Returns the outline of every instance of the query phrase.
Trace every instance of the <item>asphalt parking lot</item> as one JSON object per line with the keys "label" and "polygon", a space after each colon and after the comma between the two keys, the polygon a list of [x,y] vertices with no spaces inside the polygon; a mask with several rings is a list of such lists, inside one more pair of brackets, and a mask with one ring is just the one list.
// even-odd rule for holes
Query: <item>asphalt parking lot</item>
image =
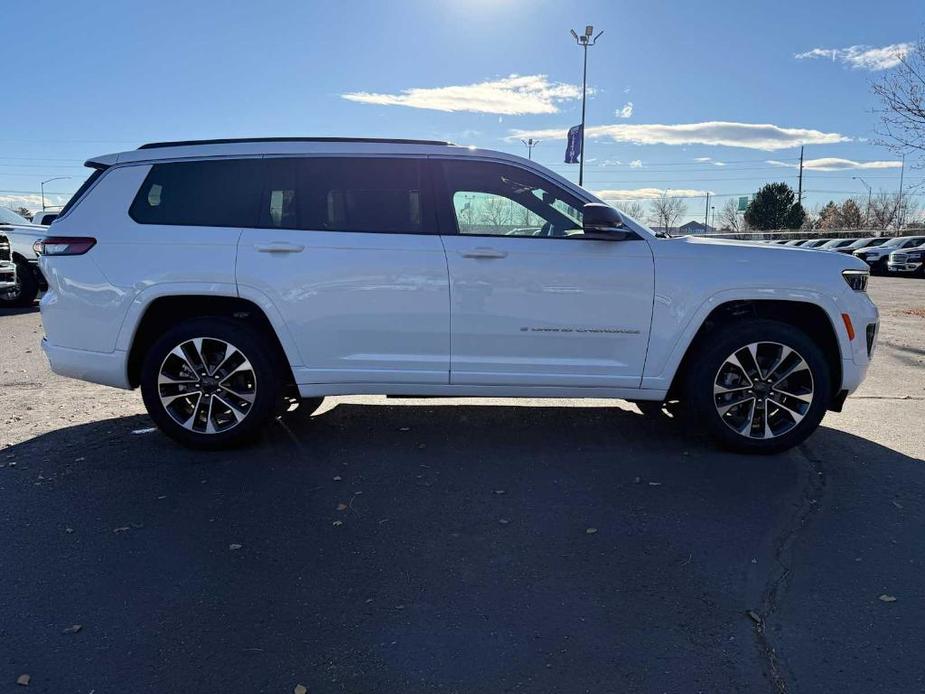
{"label": "asphalt parking lot", "polygon": [[[869,290],[882,311],[882,329],[875,363],[863,388],[804,445],[782,456],[746,457],[722,452],[678,421],[649,421],[623,401],[419,401],[338,397],[311,418],[294,413],[274,425],[260,444],[230,454],[186,451],[152,430],[139,396],[51,375],[38,344],[42,332],[37,309],[0,315],[0,691],[77,692],[291,692],[301,683],[310,692],[908,692],[925,690],[925,580],[925,434],[925,281],[875,277]],[[27,673],[28,691],[15,684]]]}

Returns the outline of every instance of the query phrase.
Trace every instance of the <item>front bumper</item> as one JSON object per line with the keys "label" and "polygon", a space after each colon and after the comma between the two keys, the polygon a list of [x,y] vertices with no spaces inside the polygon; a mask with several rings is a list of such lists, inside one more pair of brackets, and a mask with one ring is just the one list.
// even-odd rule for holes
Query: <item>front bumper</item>
{"label": "front bumper", "polygon": [[903,273],[911,273],[919,271],[923,267],[923,262],[910,262],[905,262],[900,263],[888,262],[888,269],[890,272]]}
{"label": "front bumper", "polygon": [[17,273],[16,265],[12,262],[2,261],[0,264],[0,289],[10,289],[16,285]]}

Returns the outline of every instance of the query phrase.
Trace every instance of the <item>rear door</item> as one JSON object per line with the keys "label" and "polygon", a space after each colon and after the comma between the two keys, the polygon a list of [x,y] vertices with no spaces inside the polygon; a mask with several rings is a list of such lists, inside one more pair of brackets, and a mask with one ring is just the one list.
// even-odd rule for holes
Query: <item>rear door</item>
{"label": "rear door", "polygon": [[581,218],[582,201],[552,181],[520,167],[486,160],[435,160],[436,187],[451,285],[452,360],[450,381],[454,384],[485,385],[640,387],[650,328],[654,287],[653,257],[647,242],[639,237],[626,241],[593,240],[583,237]]}
{"label": "rear door", "polygon": [[246,298],[267,299],[278,309],[302,361],[294,370],[299,384],[348,383],[448,384],[449,374],[449,289],[446,262],[422,160],[406,157],[284,157],[265,159],[265,183],[258,213],[258,228],[244,230],[239,242],[236,274],[240,293]]}

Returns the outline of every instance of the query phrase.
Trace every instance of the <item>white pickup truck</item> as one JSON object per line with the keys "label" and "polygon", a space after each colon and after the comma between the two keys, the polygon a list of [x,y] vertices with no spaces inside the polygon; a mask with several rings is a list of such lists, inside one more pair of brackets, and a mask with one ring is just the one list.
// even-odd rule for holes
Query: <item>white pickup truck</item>
{"label": "white pickup truck", "polygon": [[32,305],[39,293],[46,285],[38,267],[38,257],[33,248],[34,243],[47,235],[48,226],[33,224],[13,211],[5,208],[0,208],[0,231],[8,240],[11,256],[10,261],[15,265],[16,277],[13,286],[4,288],[0,285],[0,308],[24,307]]}

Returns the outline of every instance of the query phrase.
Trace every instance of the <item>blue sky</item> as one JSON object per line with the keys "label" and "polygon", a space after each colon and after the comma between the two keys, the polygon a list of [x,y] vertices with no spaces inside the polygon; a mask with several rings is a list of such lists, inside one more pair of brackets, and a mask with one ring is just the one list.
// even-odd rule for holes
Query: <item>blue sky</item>
{"label": "blue sky", "polygon": [[[576,180],[577,165],[564,165],[562,131],[580,121],[581,52],[567,32],[592,24],[605,32],[589,56],[588,138],[585,186],[616,200],[644,197],[665,189],[693,196],[709,191],[719,206],[731,195],[749,193],[772,179],[795,185],[799,142],[806,142],[808,206],[866,191],[852,176],[861,175],[874,189],[895,190],[899,180],[898,156],[874,144],[877,106],[869,88],[899,49],[925,35],[925,4],[919,0],[874,3],[849,0],[792,3],[503,0],[398,0],[367,2],[160,0],[156,3],[6,0],[3,11],[2,59],[6,97],[0,101],[0,204],[36,205],[40,181],[55,176],[73,177],[46,184],[47,191],[70,194],[83,180],[82,161],[92,155],[128,149],[153,140],[272,135],[340,135],[436,138],[525,154],[519,135],[539,137],[535,159]],[[690,197],[690,217],[703,218],[704,198]],[[922,182],[923,172],[906,168],[907,183]],[[68,196],[48,196],[56,204]]]}

